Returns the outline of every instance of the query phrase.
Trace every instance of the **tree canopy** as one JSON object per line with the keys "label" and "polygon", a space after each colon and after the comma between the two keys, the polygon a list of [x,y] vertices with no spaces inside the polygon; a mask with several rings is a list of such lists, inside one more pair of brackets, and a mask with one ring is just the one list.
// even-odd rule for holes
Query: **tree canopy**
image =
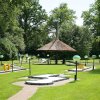
{"label": "tree canopy", "polygon": [[[89,55],[91,47],[92,44],[92,51],[93,52],[98,52],[99,55],[100,49],[100,27],[99,29],[100,23],[100,1],[98,0],[93,4],[91,5],[89,10],[83,12],[82,17],[84,21],[84,25],[79,27],[75,23],[76,16],[75,15],[75,11],[69,8],[67,4],[65,3],[60,4],[60,5],[52,10],[50,15],[49,16],[39,3],[39,0],[0,0],[0,54],[4,54],[6,57],[11,58],[11,55],[16,54],[19,52],[22,53],[28,53],[33,54],[37,49],[50,41],[55,38],[54,36],[58,37],[59,38],[64,42],[68,44],[77,50],[80,55],[84,56],[85,54]],[[55,34],[50,37],[49,34],[51,33]],[[93,48],[95,48],[95,44],[97,47],[97,49],[95,51]],[[56,32],[52,32],[55,30],[56,30]]]}
{"label": "tree canopy", "polygon": [[44,22],[46,22],[47,16],[47,15],[44,9],[42,9],[42,7],[39,3],[38,1],[32,1],[28,2],[25,2],[22,7],[21,9],[21,13],[19,17],[19,20],[20,26],[24,31],[23,37],[24,35],[24,40],[26,47],[26,51],[29,51],[37,49],[39,46],[43,41],[42,42],[42,37],[45,36],[45,33],[41,32],[44,30],[41,29],[43,25]]}
{"label": "tree canopy", "polygon": [[82,16],[84,20],[84,25],[90,26],[89,27],[94,34],[98,36],[100,36],[100,27],[99,29],[100,25],[100,1],[99,0],[95,0],[97,1],[89,7],[91,8],[87,11],[84,11],[82,15]]}
{"label": "tree canopy", "polygon": [[94,37],[93,43],[92,50],[91,49],[92,54],[100,54],[100,0],[96,0],[94,4],[91,5],[89,10],[88,11],[84,11],[82,15],[82,16],[84,20],[84,26],[86,26],[90,29],[92,34]]}
{"label": "tree canopy", "polygon": [[[0,38],[2,46],[1,44],[0,47],[2,49],[1,52],[2,55],[5,51],[6,56],[7,54],[8,56],[10,52],[11,55],[11,52],[16,51],[13,53],[17,53],[17,51],[22,51],[25,47],[23,39],[23,34],[22,36],[23,30],[19,27],[18,18],[18,17],[20,13],[20,8],[19,8],[22,4],[22,3],[18,1],[20,0],[14,0],[16,1],[12,0],[7,0],[9,1],[4,0],[0,0]],[[13,50],[12,47],[16,49],[17,50]],[[9,45],[11,46],[6,46]],[[6,49],[3,49],[4,48]],[[9,52],[6,52],[7,51]]]}

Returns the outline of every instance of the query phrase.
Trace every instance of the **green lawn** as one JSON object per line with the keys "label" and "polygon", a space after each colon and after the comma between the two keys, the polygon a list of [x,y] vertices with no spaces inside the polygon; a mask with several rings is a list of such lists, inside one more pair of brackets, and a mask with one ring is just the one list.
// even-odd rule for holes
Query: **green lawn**
{"label": "green lawn", "polygon": [[[96,66],[98,69],[95,70],[90,72],[82,72],[78,73],[78,78],[80,79],[76,82],[73,82],[68,84],[62,85],[64,86],[49,87],[45,87],[39,88],[37,92],[29,99],[32,100],[100,100],[100,84],[99,86],[100,80],[100,65]],[[28,70],[24,71],[16,72],[12,72],[7,74],[0,74],[0,100],[5,100],[16,93],[21,90],[22,87],[12,85],[11,83],[15,82],[16,81],[21,81],[18,78],[26,76],[28,76]],[[32,75],[34,74],[38,74],[55,73],[62,73],[67,69],[72,68],[71,66],[69,67],[65,65],[34,65],[33,63],[32,68]],[[23,64],[23,66],[28,67],[28,64]]]}
{"label": "green lawn", "polygon": [[32,100],[100,100],[100,84],[99,86],[100,82],[100,69],[97,70],[89,72],[80,73],[78,74],[79,80],[80,81],[70,83],[63,86],[51,87],[40,88],[35,95],[31,98],[29,99]]}

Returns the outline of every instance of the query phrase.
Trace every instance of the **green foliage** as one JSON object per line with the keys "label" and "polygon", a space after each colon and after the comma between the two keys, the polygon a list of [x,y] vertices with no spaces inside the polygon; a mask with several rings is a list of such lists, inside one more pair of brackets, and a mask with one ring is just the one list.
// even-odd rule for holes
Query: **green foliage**
{"label": "green foliage", "polygon": [[23,28],[24,32],[24,39],[26,47],[26,51],[27,51],[31,52],[30,51],[35,49],[35,50],[39,47],[40,47],[39,45],[43,44],[41,43],[42,41],[42,37],[43,37],[45,36],[42,30],[41,29],[42,26],[45,21],[46,21],[47,17],[46,13],[44,9],[41,8],[43,7],[39,4],[38,0],[37,2],[35,1],[31,1],[29,2],[25,2],[22,7],[21,10],[21,14],[19,18],[19,22],[21,27]]}
{"label": "green foliage", "polygon": [[93,41],[92,47],[91,54],[99,55],[100,53],[100,36],[96,37]]}
{"label": "green foliage", "polygon": [[[22,33],[23,35],[23,30],[19,27],[18,18],[19,13],[20,15],[20,10],[19,5],[22,5],[20,4],[17,5],[18,2],[16,2],[20,0],[14,0],[16,1],[10,0],[7,1],[3,0],[3,1],[1,0],[0,3],[0,35],[1,43],[2,45],[3,43],[3,48],[5,48],[3,51],[4,54],[5,52],[5,55],[9,53],[11,54],[13,51],[16,52],[16,50],[19,51],[23,51],[25,47],[24,42],[23,36]],[[16,3],[16,4],[14,3],[15,1]],[[7,42],[4,42],[5,41]],[[0,46],[2,47],[1,45]]]}
{"label": "green foliage", "polygon": [[89,28],[91,31],[94,37],[93,42],[94,40],[91,53],[94,54],[99,54],[100,52],[100,38],[99,40],[100,34],[100,0],[96,0],[94,4],[93,3],[88,11],[84,11],[82,15],[82,16],[84,20],[84,25],[88,27],[89,27]]}
{"label": "green foliage", "polygon": [[7,31],[11,28],[15,26],[17,27],[18,23],[17,19],[16,19],[19,13],[20,13],[20,9],[11,3],[6,1],[1,1],[0,6],[0,28],[2,33],[1,34],[5,33]]}
{"label": "green foliage", "polygon": [[54,10],[51,11],[51,14],[48,21],[48,25],[52,27],[50,28],[55,28],[56,30],[56,24],[53,22],[56,20],[60,21],[59,22],[59,28],[62,24],[63,23],[70,23],[68,22],[74,23],[74,21],[76,17],[74,14],[76,13],[72,10],[70,9],[69,9],[66,3],[62,3],[62,5],[61,3],[59,7],[54,9]]}
{"label": "green foliage", "polygon": [[81,34],[75,37],[77,39],[73,40],[79,42],[75,45],[73,46],[77,46],[74,48],[78,48],[75,50],[78,50],[79,54],[83,57],[85,56],[83,55],[89,55],[90,54],[90,50],[92,49],[90,49],[92,45],[92,37],[91,33],[87,27],[80,27],[78,31],[79,34]]}
{"label": "green foliage", "polygon": [[23,36],[23,32],[24,33],[22,29],[17,27],[18,28],[16,28],[12,30],[11,29],[9,33],[6,33],[6,37],[13,43],[18,50],[19,52],[23,52],[25,48],[24,40]]}
{"label": "green foliage", "polygon": [[71,46],[75,49],[76,49],[78,54],[80,54],[83,58],[84,56],[85,55],[89,55],[90,50],[92,43],[92,35],[90,31],[89,31],[87,27],[79,27],[75,25],[69,24],[71,23],[67,24],[68,23],[64,24],[63,24],[60,31],[61,33],[60,37],[62,41],[63,41]]}
{"label": "green foliage", "polygon": [[2,38],[1,40],[0,38],[0,54],[4,55],[4,59],[11,58],[11,56],[16,54],[18,51],[15,46],[10,40],[6,38]]}
{"label": "green foliage", "polygon": [[97,1],[89,7],[91,8],[87,11],[84,11],[82,15],[82,16],[84,20],[84,25],[85,25],[89,26],[91,30],[95,35],[100,36],[100,27],[99,29],[100,23],[100,1],[99,0],[95,0]]}

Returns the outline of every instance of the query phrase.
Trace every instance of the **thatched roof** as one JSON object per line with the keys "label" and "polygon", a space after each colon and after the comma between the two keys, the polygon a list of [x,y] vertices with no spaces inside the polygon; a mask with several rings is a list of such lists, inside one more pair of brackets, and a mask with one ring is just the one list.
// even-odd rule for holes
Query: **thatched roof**
{"label": "thatched roof", "polygon": [[68,45],[64,43],[58,39],[56,39],[52,41],[47,44],[46,44],[42,47],[37,50],[41,51],[70,51],[74,52],[77,51]]}

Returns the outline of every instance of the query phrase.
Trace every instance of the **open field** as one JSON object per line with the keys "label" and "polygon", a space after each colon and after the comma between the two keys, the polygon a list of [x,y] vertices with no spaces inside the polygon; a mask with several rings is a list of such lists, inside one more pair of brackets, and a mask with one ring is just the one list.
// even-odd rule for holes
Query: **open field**
{"label": "open field", "polygon": [[[99,96],[100,90],[100,84],[99,86],[100,80],[100,64],[97,64],[96,67],[98,68],[93,71],[87,72],[82,72],[78,73],[78,76],[79,80],[75,82],[70,83],[62,86],[50,87],[41,87],[36,93],[36,94],[31,97],[30,100],[100,100],[100,94]],[[0,100],[5,100],[16,93],[22,89],[22,87],[12,85],[13,81],[14,82],[22,80],[18,78],[23,77],[30,75],[28,70],[24,70],[26,71],[13,72],[5,74],[0,74]],[[74,67],[63,65],[39,65],[33,64],[31,65],[32,69],[32,75],[41,74],[53,73],[57,73],[61,74],[65,72],[63,71],[69,69]],[[28,68],[28,64],[24,64],[22,65],[26,68]],[[71,76],[74,77],[74,75]],[[10,63],[12,62],[7,62]]]}

